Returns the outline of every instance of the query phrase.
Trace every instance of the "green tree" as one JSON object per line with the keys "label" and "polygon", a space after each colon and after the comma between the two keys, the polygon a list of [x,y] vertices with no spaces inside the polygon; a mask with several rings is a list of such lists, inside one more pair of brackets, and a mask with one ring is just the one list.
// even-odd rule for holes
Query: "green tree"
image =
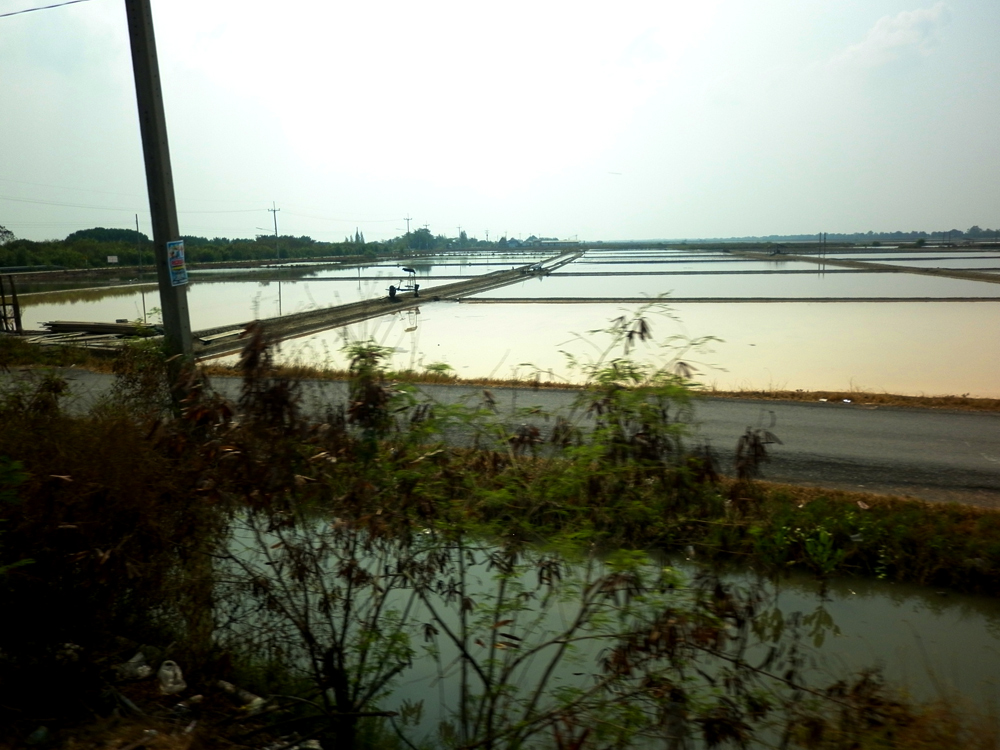
{"label": "green tree", "polygon": [[0,245],[3,245],[7,243],[16,239],[15,234],[5,227],[0,224]]}
{"label": "green tree", "polygon": [[410,234],[408,240],[408,248],[418,250],[429,250],[435,248],[435,238],[427,228],[420,228]]}
{"label": "green tree", "polygon": [[[136,231],[132,229],[124,229],[97,227],[95,228],[75,231],[66,237],[66,242],[75,242],[81,240],[92,240],[98,242],[126,242],[134,244],[136,240]],[[140,242],[149,243],[149,238],[140,232],[139,236]],[[185,241],[196,238],[184,237]]]}

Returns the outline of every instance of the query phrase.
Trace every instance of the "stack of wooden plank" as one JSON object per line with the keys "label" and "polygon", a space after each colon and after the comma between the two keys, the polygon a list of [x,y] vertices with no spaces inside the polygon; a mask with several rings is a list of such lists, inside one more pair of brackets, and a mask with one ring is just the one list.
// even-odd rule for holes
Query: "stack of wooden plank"
{"label": "stack of wooden plank", "polygon": [[152,325],[137,323],[121,323],[62,321],[51,321],[43,324],[51,333],[77,333],[128,336],[154,336],[162,332]]}

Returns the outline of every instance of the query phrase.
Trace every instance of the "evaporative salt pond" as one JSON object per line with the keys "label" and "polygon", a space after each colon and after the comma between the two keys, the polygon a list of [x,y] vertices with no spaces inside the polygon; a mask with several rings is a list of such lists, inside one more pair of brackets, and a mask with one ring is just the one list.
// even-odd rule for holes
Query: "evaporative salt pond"
{"label": "evaporative salt pond", "polygon": [[[587,333],[638,305],[613,302],[618,298],[638,299],[666,294],[689,301],[672,304],[676,320],[653,319],[656,337],[716,337],[708,346],[682,355],[699,368],[697,380],[724,389],[873,390],[915,395],[961,395],[1000,397],[996,368],[1000,361],[1000,285],[980,281],[898,273],[856,271],[774,258],[752,259],[699,249],[690,252],[635,248],[627,250],[592,250],[557,273],[494,290],[461,303],[432,301],[434,285],[542,259],[547,253],[494,255],[440,254],[410,261],[428,298],[417,313],[390,314],[343,330],[328,331],[283,343],[280,358],[305,364],[343,366],[342,341],[372,338],[394,350],[392,366],[404,369],[445,362],[462,377],[524,377],[543,370],[543,378],[572,379],[561,351],[596,352]],[[212,275],[195,276],[188,296],[194,330],[385,296],[388,285],[399,280],[401,263],[383,262],[360,268],[318,268],[294,280],[259,280],[262,270],[245,273],[247,280],[208,281]],[[23,297],[25,326],[35,328],[43,321],[136,319],[142,317],[143,295],[136,287]],[[934,249],[889,251],[881,248],[836,256],[909,266],[978,270],[1000,267],[1000,253]],[[154,286],[146,288],[146,309],[158,305]],[[639,348],[633,356],[655,358],[661,353]]]}

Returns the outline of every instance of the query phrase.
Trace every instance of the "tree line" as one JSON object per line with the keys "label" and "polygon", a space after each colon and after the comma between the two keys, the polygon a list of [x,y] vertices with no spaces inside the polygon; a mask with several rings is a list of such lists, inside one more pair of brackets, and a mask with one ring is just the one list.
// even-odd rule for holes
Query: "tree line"
{"label": "tree line", "polygon": [[709,239],[717,241],[780,242],[804,242],[815,241],[822,235],[827,242],[846,243],[869,243],[875,241],[914,242],[956,242],[966,240],[976,240],[983,241],[1000,239],[1000,229],[983,228],[975,225],[966,230],[955,229],[937,230],[929,232],[917,230],[901,231],[874,231],[846,233],[824,233],[734,237]]}
{"label": "tree line", "polygon": [[[519,242],[505,238],[486,243],[462,232],[457,239],[434,233],[424,227],[382,242],[366,242],[360,230],[340,243],[319,241],[307,236],[281,236],[259,235],[251,239],[183,235],[187,260],[192,263],[204,263],[322,258],[356,256],[374,259],[381,255],[394,255],[452,249],[503,248],[520,246]],[[81,268],[100,268],[115,264],[107,259],[114,258],[119,266],[153,265],[153,242],[147,235],[136,230],[99,227],[74,231],[62,240],[36,241],[18,238],[9,230],[0,225],[0,268],[32,267]]]}

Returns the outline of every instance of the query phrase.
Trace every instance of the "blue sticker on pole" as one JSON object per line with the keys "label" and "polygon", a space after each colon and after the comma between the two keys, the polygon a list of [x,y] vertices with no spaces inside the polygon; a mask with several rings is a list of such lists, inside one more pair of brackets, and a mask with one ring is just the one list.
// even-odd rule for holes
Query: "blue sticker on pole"
{"label": "blue sticker on pole", "polygon": [[167,243],[168,264],[171,282],[172,286],[178,286],[188,284],[188,275],[185,261],[183,241],[172,241]]}

